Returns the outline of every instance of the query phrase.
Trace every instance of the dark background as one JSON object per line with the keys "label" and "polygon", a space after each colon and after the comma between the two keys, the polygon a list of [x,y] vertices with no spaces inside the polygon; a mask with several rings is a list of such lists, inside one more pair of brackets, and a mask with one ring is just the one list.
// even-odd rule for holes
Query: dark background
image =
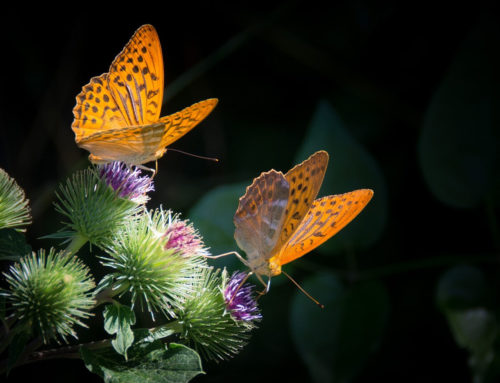
{"label": "dark background", "polygon": [[[75,97],[92,76],[103,74],[139,25],[150,23],[156,27],[164,50],[166,92],[162,115],[171,113],[204,98],[219,97],[219,105],[203,123],[172,146],[179,149],[221,159],[217,164],[169,152],[160,161],[150,207],[161,205],[186,214],[209,190],[223,184],[246,183],[261,172],[273,168],[285,171],[292,167],[321,99],[333,108],[351,137],[372,157],[384,181],[384,218],[377,240],[357,253],[358,278],[348,276],[352,266],[343,254],[327,257],[310,255],[294,274],[300,282],[315,273],[309,269],[329,268],[349,287],[361,280],[374,280],[386,290],[390,308],[374,347],[353,375],[353,381],[472,381],[467,362],[469,354],[456,344],[445,317],[436,305],[436,287],[442,274],[455,264],[472,263],[481,270],[493,293],[498,279],[498,188],[491,176],[498,179],[498,126],[495,66],[498,48],[498,9],[485,2],[443,8],[417,3],[413,7],[360,1],[323,4],[299,1],[257,5],[254,1],[228,5],[224,3],[146,4],[116,8],[74,3],[75,10],[61,9],[47,17],[47,9],[5,10],[1,26],[2,72],[0,79],[0,164],[25,190],[33,209],[33,223],[26,234],[33,249],[56,244],[38,237],[58,230],[60,217],[53,210],[54,191],[58,183],[77,170],[87,166],[87,153],[76,146],[71,126]],[[310,381],[309,372],[289,334],[290,304],[297,291],[290,282],[277,282],[260,302],[264,319],[245,350],[232,361],[204,365],[207,373],[195,381],[271,381],[276,376],[289,381]],[[434,159],[468,152],[467,142],[473,146],[476,162],[465,159],[467,180],[449,188],[473,196],[447,200],[445,187],[441,193],[431,186],[433,164],[425,170],[421,152],[432,146]],[[12,371],[9,382],[31,375],[57,381],[99,381],[78,361],[51,361],[31,365]],[[462,112],[472,98],[467,89],[488,100],[489,109],[472,117],[465,125]],[[426,127],[431,137],[442,118],[451,128],[456,118],[462,133],[471,140],[444,131],[427,146],[422,142]],[[432,98],[454,72],[442,98]],[[488,53],[483,56],[474,53],[475,43]],[[348,191],[322,189],[322,195]],[[461,82],[461,73],[469,73],[472,77]],[[438,106],[450,99],[442,114]],[[316,298],[329,300],[327,291]],[[318,337],[330,328],[318,328]],[[459,170],[449,177],[461,178]],[[477,142],[487,143],[484,152]]]}

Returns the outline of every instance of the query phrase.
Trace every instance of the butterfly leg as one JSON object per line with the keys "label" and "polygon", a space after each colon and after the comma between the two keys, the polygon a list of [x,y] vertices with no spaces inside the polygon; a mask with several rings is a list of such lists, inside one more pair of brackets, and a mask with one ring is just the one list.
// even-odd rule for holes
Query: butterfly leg
{"label": "butterfly leg", "polygon": [[141,165],[135,165],[136,167],[141,169],[145,171],[148,171],[152,173],[151,179],[153,179],[157,172],[158,172],[157,163],[156,161],[156,169],[149,168],[145,166]]}
{"label": "butterfly leg", "polygon": [[240,289],[243,285],[253,273],[251,270],[240,283],[237,288],[233,295],[229,301],[227,305],[230,305]]}
{"label": "butterfly leg", "polygon": [[264,287],[264,290],[257,292],[258,295],[257,300],[262,296],[267,294],[269,291],[270,290],[271,278],[272,277],[268,276],[268,281],[266,284],[263,280],[260,275],[256,274],[257,277]]}
{"label": "butterfly leg", "polygon": [[239,260],[246,266],[249,267],[247,260],[241,256],[238,252],[234,251],[231,251],[229,252],[217,255],[204,255],[205,258],[212,259],[216,259],[230,255],[236,255]]}

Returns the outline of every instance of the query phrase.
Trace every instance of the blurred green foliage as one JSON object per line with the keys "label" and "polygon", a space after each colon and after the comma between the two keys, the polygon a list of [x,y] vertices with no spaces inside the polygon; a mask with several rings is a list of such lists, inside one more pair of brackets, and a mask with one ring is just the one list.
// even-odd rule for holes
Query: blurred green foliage
{"label": "blurred green foliage", "polygon": [[[220,103],[211,115],[199,126],[172,146],[183,150],[221,159],[217,165],[169,152],[160,161],[151,206],[163,205],[190,217],[215,255],[236,249],[232,216],[246,187],[259,174],[272,168],[285,171],[318,149],[329,150],[330,162],[320,196],[367,187],[374,189],[374,197],[365,211],[323,246],[284,268],[326,306],[324,311],[305,299],[283,275],[273,278],[270,293],[259,299],[264,319],[248,345],[233,361],[203,366],[207,374],[194,379],[199,382],[338,381],[368,382],[377,381],[499,381],[500,361],[497,350],[500,230],[498,222],[499,180],[499,47],[498,5],[487,2],[445,5],[372,3],[359,1],[314,4],[296,0],[264,5],[244,3],[169,3],[163,11],[152,12],[150,5],[133,9],[99,9],[104,18],[96,18],[94,9],[29,19],[24,10],[5,12],[2,37],[8,57],[1,80],[0,122],[4,136],[0,142],[0,166],[16,179],[32,203],[33,223],[26,233],[31,248],[48,247],[52,242],[38,238],[60,228],[60,217],[53,212],[54,186],[77,169],[87,166],[86,152],[77,148],[70,128],[75,97],[91,77],[103,73],[137,26],[149,22],[157,28],[165,53],[166,98],[162,114],[173,112],[204,98],[219,97]],[[11,372],[9,382],[48,375],[55,382],[75,381],[75,370],[81,382],[96,379],[75,361],[65,361],[63,369],[56,360]],[[244,268],[233,255],[211,264]]]}

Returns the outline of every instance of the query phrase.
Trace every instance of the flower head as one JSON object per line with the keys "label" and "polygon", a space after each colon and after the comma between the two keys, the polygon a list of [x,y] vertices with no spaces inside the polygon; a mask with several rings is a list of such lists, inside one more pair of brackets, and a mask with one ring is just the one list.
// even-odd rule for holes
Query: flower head
{"label": "flower head", "polygon": [[141,172],[136,166],[133,170],[121,162],[111,162],[100,167],[99,176],[105,181],[107,185],[113,188],[121,198],[127,198],[140,204],[146,203],[149,199],[147,195],[148,192],[154,190],[154,186],[151,178],[147,176],[141,176]]}
{"label": "flower head", "polygon": [[[217,361],[231,358],[239,352],[246,344],[250,336],[250,331],[256,327],[253,321],[237,320],[228,310],[224,290],[225,282],[227,278],[225,269],[222,274],[210,268],[201,270],[199,282],[195,287],[195,291],[177,311],[178,322],[181,326],[181,338],[198,351],[203,358]],[[253,312],[253,317],[257,314]]]}
{"label": "flower head", "polygon": [[70,335],[76,338],[76,334],[72,328],[76,325],[87,327],[82,321],[91,315],[89,311],[95,304],[93,294],[94,282],[87,267],[76,257],[68,256],[62,252],[56,254],[53,249],[47,255],[43,249],[38,252],[24,257],[10,268],[10,273],[4,273],[9,287],[3,294],[11,305],[21,330],[27,332],[31,335],[40,335],[46,344],[50,340],[60,338],[64,340]]}
{"label": "flower head", "polygon": [[14,179],[11,178],[4,170],[0,169],[0,229],[9,227],[18,228],[25,226],[31,223],[30,209],[28,204],[29,202],[25,197],[25,193],[19,186]]}
{"label": "flower head", "polygon": [[107,178],[99,176],[94,169],[87,169],[76,173],[62,185],[56,194],[59,201],[55,203],[57,212],[58,211],[70,220],[65,222],[69,238],[81,238],[84,242],[89,241],[95,245],[102,246],[112,240],[115,232],[142,210],[142,205],[127,198],[118,198],[115,190],[106,184]]}
{"label": "flower head", "polygon": [[195,254],[186,257],[175,249],[170,249],[166,247],[168,239],[164,234],[170,223],[170,212],[161,209],[157,209],[143,214],[129,221],[116,234],[113,240],[104,247],[108,255],[102,258],[104,266],[112,267],[114,271],[102,279],[98,287],[99,291],[110,288],[122,294],[129,291],[132,307],[139,303],[142,308],[146,307],[152,316],[159,311],[171,317],[175,317],[174,308],[179,307],[194,293],[194,287],[199,277],[199,270],[206,267],[206,259]]}
{"label": "flower head", "polygon": [[175,251],[185,256],[194,255],[207,255],[208,253],[207,249],[205,248],[201,237],[195,228],[186,220],[181,220],[178,215],[170,216],[169,223],[163,236],[168,240],[166,241],[165,248]]}
{"label": "flower head", "polygon": [[234,272],[224,290],[224,297],[226,304],[228,310],[234,318],[240,321],[248,321],[259,320],[262,318],[252,293],[252,286],[248,283],[244,283],[249,274],[242,272]]}

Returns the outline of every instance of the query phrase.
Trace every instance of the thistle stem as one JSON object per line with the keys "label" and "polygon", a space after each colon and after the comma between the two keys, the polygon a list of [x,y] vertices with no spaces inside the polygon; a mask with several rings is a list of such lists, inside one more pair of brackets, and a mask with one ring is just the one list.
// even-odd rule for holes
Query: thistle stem
{"label": "thistle stem", "polygon": [[97,294],[95,298],[96,302],[94,306],[94,308],[95,308],[104,303],[108,302],[108,303],[113,301],[113,297],[128,289],[128,285],[126,284],[122,284],[120,288],[107,288],[101,291]]}
{"label": "thistle stem", "polygon": [[75,233],[71,241],[65,250],[65,254],[68,255],[72,255],[78,252],[78,251],[88,240],[87,238],[78,233]]}

